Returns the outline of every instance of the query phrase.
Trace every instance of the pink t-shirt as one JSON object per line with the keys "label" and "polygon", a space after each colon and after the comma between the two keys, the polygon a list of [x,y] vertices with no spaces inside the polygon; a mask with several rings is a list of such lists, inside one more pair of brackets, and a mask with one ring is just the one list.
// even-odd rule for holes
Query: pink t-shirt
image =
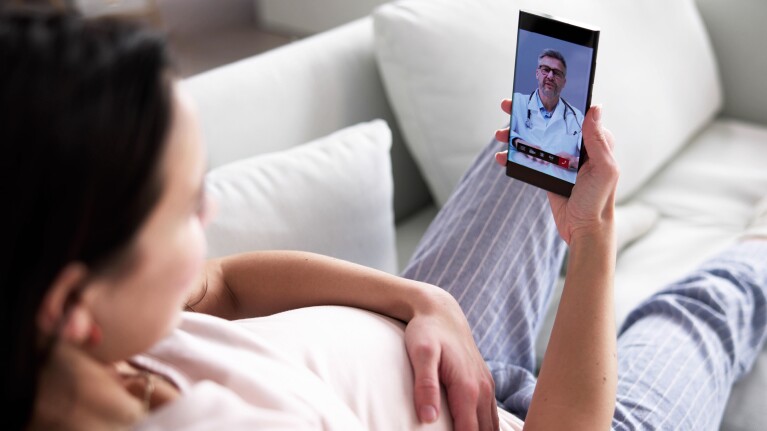
{"label": "pink t-shirt", "polygon": [[[425,425],[419,424],[413,404],[413,376],[404,343],[404,325],[400,322],[374,313],[347,307],[311,307],[264,317],[231,322],[202,314],[184,313],[180,327],[146,354],[136,358],[136,362],[169,376],[182,389],[182,397],[158,410],[137,426],[138,430],[224,430],[253,429],[285,430],[289,429],[356,430],[451,430],[452,426],[443,392],[440,418],[436,423]],[[523,422],[507,412],[499,410],[501,430],[521,430]]]}

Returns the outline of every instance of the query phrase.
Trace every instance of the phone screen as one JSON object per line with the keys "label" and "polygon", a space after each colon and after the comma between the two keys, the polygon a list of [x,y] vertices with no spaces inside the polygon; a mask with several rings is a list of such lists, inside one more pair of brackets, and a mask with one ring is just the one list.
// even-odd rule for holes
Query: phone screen
{"label": "phone screen", "polygon": [[599,31],[546,16],[521,11],[518,33],[513,90],[507,174],[548,190],[568,196],[577,179],[578,170],[585,161],[586,156],[582,144],[582,131],[584,116],[590,104]]}

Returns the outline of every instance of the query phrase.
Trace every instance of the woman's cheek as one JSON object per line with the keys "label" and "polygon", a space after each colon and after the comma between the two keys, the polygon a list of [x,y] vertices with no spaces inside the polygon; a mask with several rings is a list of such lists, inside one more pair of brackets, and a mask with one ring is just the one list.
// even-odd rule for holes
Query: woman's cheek
{"label": "woman's cheek", "polygon": [[180,243],[180,248],[176,255],[183,258],[183,262],[179,262],[178,268],[184,268],[179,284],[188,295],[195,288],[195,284],[203,270],[207,251],[207,245],[203,227],[198,218],[194,216],[190,218],[183,235],[183,239]]}

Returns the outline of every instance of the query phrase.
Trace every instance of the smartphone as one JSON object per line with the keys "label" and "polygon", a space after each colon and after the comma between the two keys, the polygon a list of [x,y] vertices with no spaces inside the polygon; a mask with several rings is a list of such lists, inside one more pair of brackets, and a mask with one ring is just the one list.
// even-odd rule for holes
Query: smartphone
{"label": "smartphone", "polygon": [[590,106],[594,77],[599,36],[599,29],[548,15],[520,10],[518,29],[508,152],[506,167],[507,175],[552,192],[569,197],[576,181],[579,169],[588,158],[583,144],[582,129],[584,116]]}

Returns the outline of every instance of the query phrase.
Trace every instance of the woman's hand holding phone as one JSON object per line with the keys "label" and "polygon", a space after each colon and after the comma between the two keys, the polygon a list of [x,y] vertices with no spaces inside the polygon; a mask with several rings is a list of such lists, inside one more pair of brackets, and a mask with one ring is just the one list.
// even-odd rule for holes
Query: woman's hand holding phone
{"label": "woman's hand holding phone", "polygon": [[[573,188],[571,197],[567,198],[554,193],[548,192],[551,208],[561,237],[569,244],[575,236],[605,231],[605,227],[609,227],[608,233],[612,231],[615,193],[619,174],[618,167],[613,155],[614,139],[612,134],[602,126],[601,119],[602,107],[596,106],[588,110],[583,126],[584,144],[589,157],[580,169],[578,180]],[[509,142],[509,128],[496,131],[496,139],[502,142]],[[507,151],[496,153],[495,159],[500,166],[507,166]],[[504,99],[501,104],[502,111],[511,113],[512,103],[510,99]]]}
{"label": "woman's hand holding phone", "polygon": [[[561,236],[570,246],[566,280],[551,335],[525,423],[525,429],[564,429],[582,431],[609,428],[614,414],[617,383],[616,334],[612,288],[615,265],[614,200],[619,172],[612,152],[614,142],[613,135],[601,125],[601,107],[593,107],[587,111],[583,125],[583,143],[589,156],[583,163],[569,198],[549,191],[548,196],[555,222]],[[496,131],[496,139],[508,143],[509,129]],[[506,166],[508,153],[504,151],[496,154],[496,160],[501,166]],[[511,112],[511,100],[503,100],[502,107],[505,112]]]}

